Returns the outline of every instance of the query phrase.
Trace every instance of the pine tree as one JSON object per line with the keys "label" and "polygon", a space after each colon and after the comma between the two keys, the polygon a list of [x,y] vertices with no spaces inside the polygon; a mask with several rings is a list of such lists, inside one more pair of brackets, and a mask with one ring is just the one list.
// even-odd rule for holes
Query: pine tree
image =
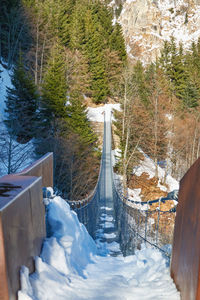
{"label": "pine tree", "polygon": [[25,13],[24,14],[24,9],[20,2],[15,0],[11,1],[6,1],[2,0],[4,1],[0,1],[0,30],[1,34],[0,43],[1,54],[0,55],[6,62],[9,69],[11,68],[13,64],[17,62],[20,49],[25,53],[27,53],[29,49],[31,41],[30,31],[29,33],[28,19]]}
{"label": "pine tree", "polygon": [[122,61],[126,61],[127,57],[126,51],[125,44],[122,32],[121,25],[118,23],[116,23],[114,27],[114,29],[111,35],[110,36],[110,49],[113,50],[117,51],[117,52],[119,56]]}
{"label": "pine tree", "polygon": [[91,89],[93,98],[95,103],[102,103],[106,102],[106,100],[108,93],[108,87],[107,76],[105,68],[106,68],[105,58],[103,54],[103,37],[100,32],[101,32],[101,25],[97,21],[97,15],[93,18],[91,10],[88,10],[86,16],[85,15],[86,21],[86,41],[85,45],[84,52],[88,59],[89,65],[89,71],[91,75]]}
{"label": "pine tree", "polygon": [[198,106],[200,104],[198,103],[199,97],[199,93],[197,89],[194,84],[188,81],[183,93],[181,96],[181,97],[183,101],[183,106],[187,108],[194,108]]}
{"label": "pine tree", "polygon": [[59,18],[59,37],[61,42],[64,46],[68,46],[70,41],[70,30],[72,21],[72,13],[74,9],[75,3],[76,5],[76,0],[65,0],[67,1],[63,1],[63,9],[61,10],[61,14]]}
{"label": "pine tree", "polygon": [[76,50],[82,50],[83,46],[85,42],[85,22],[84,17],[85,19],[86,8],[83,4],[82,2],[78,2],[77,0],[76,5],[75,5],[71,16],[69,34],[70,32],[70,38],[69,45],[71,49]]}
{"label": "pine tree", "polygon": [[9,131],[13,133],[16,137],[17,141],[21,143],[25,143],[32,139],[35,136],[38,122],[38,104],[39,98],[36,87],[34,84],[30,74],[26,72],[23,63],[21,53],[20,58],[18,62],[14,68],[13,73],[11,77],[12,87],[7,87],[7,93],[6,108],[5,110],[6,114],[6,118],[5,123]]}
{"label": "pine tree", "polygon": [[100,1],[95,1],[91,6],[91,7],[93,18],[95,21],[95,23],[99,23],[100,27],[99,26],[100,33],[103,38],[104,44],[106,47],[109,46],[109,38],[112,33],[113,29],[112,22],[112,14],[109,8],[104,3]]}
{"label": "pine tree", "polygon": [[91,80],[89,70],[88,62],[87,60],[81,52],[77,50],[73,51],[68,50],[70,51],[66,51],[66,55],[67,75],[67,79],[69,87],[70,92],[74,91],[75,90],[79,92],[80,94],[85,95],[89,95],[90,93],[90,88]]}
{"label": "pine tree", "polygon": [[[193,43],[193,52],[193,57],[194,61],[191,64],[191,57],[184,54],[183,46],[180,43],[179,50],[176,46],[176,41],[172,36],[170,43],[165,42],[165,45],[160,62],[170,82],[171,92],[178,98],[182,100],[182,107],[189,108],[196,107],[198,104],[198,100],[199,94],[195,77],[191,76],[196,68],[197,58],[197,52]],[[191,70],[191,65],[193,65],[193,70]]]}
{"label": "pine tree", "polygon": [[200,85],[200,53],[198,47],[199,49],[199,43],[198,41],[196,45],[193,41],[191,48],[191,50],[192,52],[187,53],[185,57],[185,62],[187,70],[191,85],[191,87],[195,88],[198,95],[197,97],[199,97]]}
{"label": "pine tree", "polygon": [[66,110],[67,94],[67,86],[66,77],[65,60],[63,54],[62,47],[60,47],[58,43],[55,43],[54,47],[53,47],[50,59],[44,77],[44,81],[42,87],[42,108],[45,113],[47,118],[52,121],[58,118],[66,118],[67,116]]}
{"label": "pine tree", "polygon": [[96,137],[93,132],[90,125],[89,121],[87,118],[87,114],[86,107],[83,103],[83,101],[82,97],[79,93],[78,91],[73,90],[70,94],[70,103],[67,107],[69,118],[68,125],[72,130],[75,133],[79,135],[83,145],[90,145],[94,144],[95,141],[96,143]]}
{"label": "pine tree", "polygon": [[164,46],[162,50],[161,51],[161,55],[159,61],[159,63],[161,66],[167,77],[168,76],[169,78],[170,65],[171,56],[170,49],[171,48],[169,43],[170,42],[166,41],[164,42]]}
{"label": "pine tree", "polygon": [[132,77],[132,80],[137,87],[137,94],[136,96],[140,97],[140,98],[143,103],[143,104],[148,105],[148,92],[146,84],[145,75],[144,69],[141,62],[138,61],[136,65],[135,64],[133,73]]}

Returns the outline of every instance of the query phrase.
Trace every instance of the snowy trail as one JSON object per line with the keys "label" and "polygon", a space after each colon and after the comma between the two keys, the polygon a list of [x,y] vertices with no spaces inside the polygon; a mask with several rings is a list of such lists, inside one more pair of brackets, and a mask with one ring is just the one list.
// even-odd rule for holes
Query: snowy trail
{"label": "snowy trail", "polygon": [[85,228],[78,220],[76,213],[70,210],[69,206],[64,200],[59,197],[55,197],[47,200],[48,222],[54,236],[45,240],[40,259],[36,257],[36,272],[28,277],[28,269],[23,267],[21,273],[21,291],[19,291],[19,300],[124,300],[170,300],[178,300],[180,297],[170,276],[166,262],[159,251],[151,248],[145,248],[136,251],[135,255],[124,257],[123,256],[113,257],[109,255],[105,256],[97,255],[98,251],[94,242],[87,232]]}
{"label": "snowy trail", "polygon": [[112,190],[111,161],[110,157],[111,143],[109,143],[111,136],[109,119],[110,115],[108,111],[105,116],[107,124],[106,129],[106,139],[107,137],[104,161],[106,168],[104,168],[104,186],[101,191],[103,196],[100,205],[100,209],[99,222],[97,230],[97,245],[88,233],[84,225],[79,222],[77,215],[74,211],[70,210],[68,203],[60,197],[54,195],[53,190],[49,187],[50,198],[45,200],[47,215],[47,222],[52,236],[44,241],[41,255],[35,259],[35,273],[29,275],[28,269],[24,266],[21,270],[21,291],[18,292],[18,300],[144,300],[179,300],[180,296],[170,276],[166,261],[158,250],[142,247],[142,250],[137,250],[134,255],[123,257],[120,250],[118,240],[118,234],[115,219]]}
{"label": "snowy trail", "polygon": [[[155,253],[150,249],[145,249],[136,256],[131,256],[126,258],[120,257],[95,257],[94,264],[89,264],[84,272],[86,279],[82,281],[81,277],[72,279],[71,285],[74,290],[81,289],[81,297],[79,291],[75,296],[73,292],[68,299],[84,299],[103,300],[105,299],[114,300],[135,299],[133,300],[150,299],[179,299],[176,294],[177,293],[175,288],[171,288],[172,281],[165,269],[165,265],[162,260],[164,260],[159,253]],[[155,256],[160,266],[155,265]],[[163,285],[165,285],[165,292],[163,289]],[[147,262],[147,257],[150,262]]]}
{"label": "snowy trail", "polygon": [[97,246],[103,254],[109,253],[114,256],[121,255],[121,252],[119,244],[119,236],[116,222],[115,218],[115,214],[113,194],[112,170],[111,149],[111,116],[112,106],[108,105],[104,105],[104,117],[105,121],[104,136],[104,141],[102,157],[102,166],[100,178],[100,183],[101,183],[99,188],[101,197],[100,198],[100,211],[98,220],[97,224],[96,239]]}

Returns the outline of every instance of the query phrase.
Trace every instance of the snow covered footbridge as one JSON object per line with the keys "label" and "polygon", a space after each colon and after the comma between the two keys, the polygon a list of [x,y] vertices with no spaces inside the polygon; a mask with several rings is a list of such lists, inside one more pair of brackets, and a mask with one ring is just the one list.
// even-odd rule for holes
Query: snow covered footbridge
{"label": "snow covered footbridge", "polygon": [[[106,112],[104,128],[104,140],[100,172],[98,182],[92,196],[87,199],[69,203],[78,213],[70,209],[69,204],[60,197],[55,195],[52,188],[46,188],[46,196],[42,200],[42,186],[52,185],[52,153],[46,156],[32,166],[19,174],[6,176],[0,179],[0,300],[148,300],[180,300],[180,292],[182,300],[198,300],[200,293],[200,246],[199,241],[200,223],[199,219],[200,209],[200,159],[195,163],[181,181],[181,185],[175,225],[170,278],[169,261],[166,257],[169,253],[167,247],[162,247],[171,241],[171,230],[169,224],[173,223],[171,219],[174,214],[174,206],[166,211],[162,211],[162,202],[169,200],[164,198],[142,203],[133,199],[127,199],[117,191],[112,169],[111,152],[111,124],[110,113]],[[94,239],[88,233],[85,227],[77,218],[77,213],[79,218],[86,226]],[[45,231],[45,217],[48,235]]]}
{"label": "snow covered footbridge", "polygon": [[104,113],[104,137],[101,164],[98,181],[95,189],[92,194],[88,198],[78,201],[68,201],[72,208],[76,211],[80,221],[85,225],[91,235],[96,241],[97,245],[106,253],[110,252],[113,256],[122,253],[125,255],[133,254],[136,249],[144,242],[149,244],[159,249],[168,257],[170,257],[170,248],[169,244],[172,244],[173,232],[173,228],[175,217],[175,205],[178,201],[170,201],[175,202],[169,210],[162,210],[161,204],[176,197],[174,194],[168,197],[146,202],[137,201],[126,198],[116,187],[120,184],[116,184],[112,164],[112,135],[111,131],[112,113],[108,108]]}
{"label": "snow covered footbridge", "polygon": [[78,201],[68,201],[72,208],[76,211],[80,221],[85,225],[89,232],[99,245],[99,246],[103,245],[104,251],[106,252],[110,250],[114,252],[120,252],[119,245],[120,235],[119,220],[121,205],[117,198],[117,194],[114,183],[112,170],[111,147],[111,111],[104,111],[104,136],[103,147],[100,170],[99,175],[98,181],[95,189],[92,195],[85,199]]}

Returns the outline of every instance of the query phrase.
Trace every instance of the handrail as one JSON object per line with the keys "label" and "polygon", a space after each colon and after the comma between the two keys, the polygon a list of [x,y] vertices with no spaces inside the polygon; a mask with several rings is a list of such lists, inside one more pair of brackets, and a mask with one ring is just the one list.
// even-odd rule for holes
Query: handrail
{"label": "handrail", "polygon": [[[170,193],[165,197],[160,197],[159,199],[144,201],[145,202],[130,199],[117,189],[112,162],[112,155],[110,145],[105,143],[111,143],[110,136],[112,128],[111,123],[105,117],[104,122],[104,128],[103,147],[101,159],[100,169],[97,182],[94,191],[86,198],[81,200],[73,201],[67,200],[67,201],[77,213],[80,221],[85,224],[88,230],[94,238],[96,235],[96,226],[98,223],[98,219],[100,215],[99,206],[106,201],[107,194],[111,197],[110,193],[105,192],[107,187],[111,185],[112,191],[112,198],[115,217],[115,223],[123,253],[126,255],[126,247],[129,247],[127,237],[137,236],[138,240],[142,240],[150,244],[163,252],[169,257],[169,253],[161,248],[163,244],[159,235],[160,230],[159,228],[163,229],[163,219],[160,220],[160,217],[168,213],[176,213],[176,206],[175,206],[168,210],[161,210],[160,204],[172,200],[177,200],[177,192]],[[105,181],[106,177],[104,173],[106,167],[111,168],[107,175],[112,177],[108,179],[110,184],[108,186]],[[159,207],[151,209],[149,206],[155,203],[159,203]],[[154,229],[149,222],[151,217],[154,221]],[[171,239],[170,231],[166,236],[167,240]],[[132,221],[133,225],[129,224],[129,217],[133,218]],[[109,135],[108,140],[106,134],[108,133]],[[147,204],[147,207],[141,207]],[[130,205],[135,203],[135,206]],[[139,218],[137,221],[137,214]]]}
{"label": "handrail", "polygon": [[[93,199],[97,191],[101,175],[102,171],[103,154],[104,148],[103,146],[102,151],[101,160],[100,165],[98,177],[97,182],[93,190],[90,195],[83,199],[77,200],[70,200],[66,199],[66,200],[74,209],[74,205],[77,209],[87,206]],[[104,146],[105,130],[105,125],[104,127],[104,133],[103,144]],[[105,113],[104,115],[104,125],[105,123]]]}

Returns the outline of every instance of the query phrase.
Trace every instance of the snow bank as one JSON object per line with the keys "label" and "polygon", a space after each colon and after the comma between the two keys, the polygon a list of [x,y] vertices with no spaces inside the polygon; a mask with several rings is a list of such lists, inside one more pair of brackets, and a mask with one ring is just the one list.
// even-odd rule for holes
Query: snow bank
{"label": "snow bank", "polygon": [[88,107],[87,111],[87,115],[89,120],[95,122],[104,122],[104,111],[109,117],[110,115],[110,113],[113,109],[120,110],[120,104],[105,104],[104,106],[96,107],[97,108],[89,107]]}
{"label": "snow bank", "polygon": [[[53,266],[57,269],[61,268],[65,268],[65,272],[61,270],[61,273],[66,274],[70,273],[72,271],[78,274],[82,275],[82,271],[86,265],[91,261],[91,255],[96,254],[96,246],[93,240],[88,233],[84,225],[79,222],[77,215],[74,211],[71,211],[69,205],[60,197],[54,197],[49,203],[47,207],[48,215],[47,213],[49,231],[51,232],[52,237],[46,240],[44,244],[43,249],[41,256],[43,261]],[[64,257],[61,260],[61,264],[57,267],[53,265],[54,263],[59,264],[58,257]],[[65,267],[63,265],[64,262],[67,262]]]}
{"label": "snow bank", "polygon": [[[59,197],[55,197],[52,199],[47,200],[47,217],[48,227],[53,236],[45,240],[41,255],[35,259],[36,272],[29,276],[28,270],[24,265],[21,270],[21,290],[18,292],[19,300],[87,300],[126,300],[133,299],[135,300],[148,299],[176,300],[181,299],[169,274],[169,270],[166,266],[166,262],[159,251],[144,247],[133,256],[123,257],[112,257],[108,255],[105,257],[96,255],[96,246],[83,225],[79,223],[76,213],[70,210],[69,206],[64,200]],[[109,246],[120,249],[116,242]]]}

